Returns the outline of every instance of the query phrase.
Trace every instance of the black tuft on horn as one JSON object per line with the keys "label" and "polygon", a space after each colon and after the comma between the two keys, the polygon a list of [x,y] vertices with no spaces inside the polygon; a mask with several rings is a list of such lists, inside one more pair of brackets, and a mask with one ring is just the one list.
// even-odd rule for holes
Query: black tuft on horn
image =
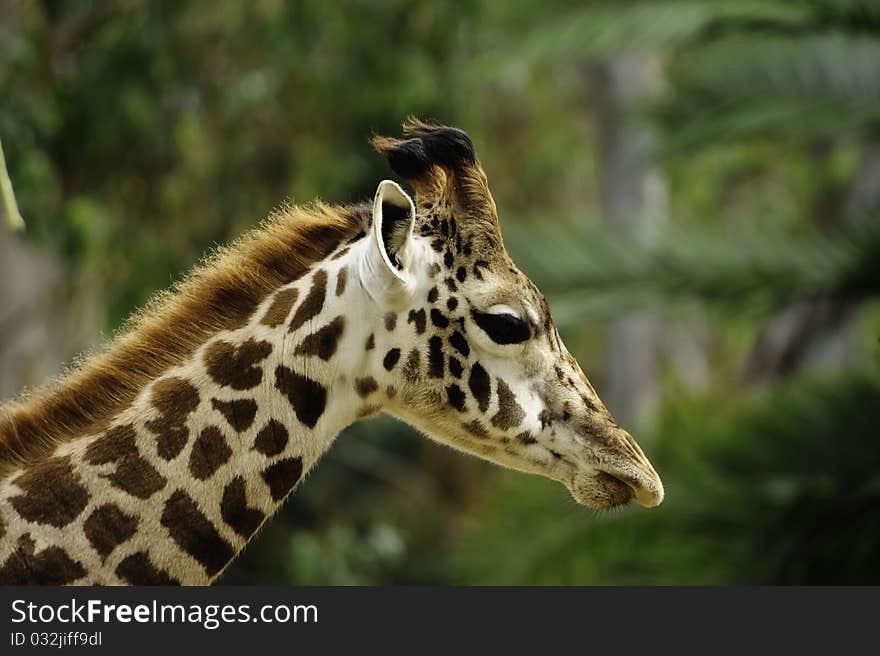
{"label": "black tuft on horn", "polygon": [[456,128],[430,125],[415,121],[409,121],[405,126],[405,133],[413,137],[402,141],[385,137],[375,137],[372,141],[377,150],[385,155],[393,171],[405,179],[415,179],[421,176],[433,165],[442,165],[455,171],[465,165],[473,165],[476,160],[474,146],[469,136],[463,131]]}

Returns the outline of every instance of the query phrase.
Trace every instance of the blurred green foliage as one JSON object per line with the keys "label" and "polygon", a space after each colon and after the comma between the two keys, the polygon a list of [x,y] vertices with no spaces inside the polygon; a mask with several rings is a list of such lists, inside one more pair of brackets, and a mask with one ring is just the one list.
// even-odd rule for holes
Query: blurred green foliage
{"label": "blurred green foliage", "polygon": [[[876,555],[880,549],[880,487],[875,473],[880,460],[873,417],[864,410],[880,404],[880,381],[856,376],[817,382],[789,384],[743,403],[719,396],[668,403],[659,422],[652,460],[666,478],[669,494],[660,511],[653,514],[629,509],[586,521],[549,486],[530,486],[510,478],[492,490],[493,513],[470,519],[468,548],[459,552],[458,566],[479,583],[572,585],[586,581],[599,584],[799,584],[860,584],[877,576]],[[503,545],[525,527],[535,528],[534,516],[539,516],[541,530],[514,547]]]}
{"label": "blurred green foliage", "polygon": [[[661,508],[597,514],[582,510],[554,483],[493,467],[428,442],[386,417],[352,426],[273,521],[224,576],[225,583],[367,584],[637,584],[880,583],[880,450],[877,445],[880,236],[875,221],[839,218],[880,132],[880,12],[874,2],[774,0],[759,2],[674,1],[505,3],[225,0],[211,2],[45,1],[0,6],[0,133],[30,239],[57,253],[75,277],[104,298],[108,330],[207,251],[252,225],[282,200],[348,202],[369,197],[388,171],[366,142],[372,132],[395,134],[410,113],[461,126],[472,134],[496,196],[510,253],[547,293],[564,337],[601,393],[607,373],[603,357],[607,321],[636,308],[651,307],[673,320],[699,307],[708,325],[709,388],[689,391],[665,362],[660,416],[637,436],[663,477],[669,497]],[[634,52],[655,56],[665,92],[635,117],[660,135],[656,159],[668,188],[670,224],[659,241],[638,245],[601,227],[599,135],[586,70],[597,62]],[[861,364],[826,377],[793,371],[757,387],[744,385],[740,372],[767,318],[788,304],[812,300],[857,306]]]}

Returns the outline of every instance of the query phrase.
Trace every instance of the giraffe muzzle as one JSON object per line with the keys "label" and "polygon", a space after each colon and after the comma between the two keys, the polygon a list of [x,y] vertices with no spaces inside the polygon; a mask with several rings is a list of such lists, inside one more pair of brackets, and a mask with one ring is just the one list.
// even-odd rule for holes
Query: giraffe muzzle
{"label": "giraffe muzzle", "polygon": [[584,506],[601,509],[618,507],[626,505],[633,501],[646,508],[655,507],[662,503],[664,496],[663,485],[656,473],[652,476],[636,475],[629,471],[616,471],[612,473],[598,468],[590,473],[577,474],[569,487],[576,501]]}
{"label": "giraffe muzzle", "polygon": [[650,464],[646,462],[647,470],[634,474],[628,471],[616,473],[602,472],[608,476],[612,477],[629,488],[633,499],[641,506],[648,508],[660,505],[664,499],[665,491],[661,480]]}
{"label": "giraffe muzzle", "polygon": [[661,504],[665,495],[663,484],[658,474],[633,438],[623,429],[615,428],[609,445],[597,451],[591,451],[591,456],[585,464],[584,472],[576,474],[570,488],[575,499],[583,505],[595,508],[606,508],[622,506],[634,501],[645,508],[655,507]]}

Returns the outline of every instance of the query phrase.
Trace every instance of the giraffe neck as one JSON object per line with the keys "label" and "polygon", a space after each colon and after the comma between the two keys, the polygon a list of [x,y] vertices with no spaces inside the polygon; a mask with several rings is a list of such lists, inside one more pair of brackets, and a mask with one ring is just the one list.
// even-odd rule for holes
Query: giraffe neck
{"label": "giraffe neck", "polygon": [[344,247],[263,301],[243,327],[218,333],[177,366],[167,369],[138,393],[132,405],[109,421],[105,430],[61,443],[50,456],[11,473],[0,484],[0,583],[62,583],[203,584],[214,580],[330,445],[337,434],[356,418],[378,411],[385,397],[370,373],[369,303],[357,278],[358,243]]}

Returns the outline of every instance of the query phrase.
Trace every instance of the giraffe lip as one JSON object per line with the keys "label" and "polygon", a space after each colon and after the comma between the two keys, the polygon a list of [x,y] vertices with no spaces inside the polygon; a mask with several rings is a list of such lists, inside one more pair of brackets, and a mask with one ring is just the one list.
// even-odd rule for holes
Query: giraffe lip
{"label": "giraffe lip", "polygon": [[569,487],[573,496],[578,503],[586,507],[597,509],[607,509],[626,506],[636,498],[636,494],[631,486],[623,481],[603,471],[596,471],[587,475],[578,475]]}
{"label": "giraffe lip", "polygon": [[604,441],[609,443],[606,448],[590,449],[580,471],[575,474],[570,488],[576,500],[584,506],[604,508],[622,506],[634,501],[644,508],[658,507],[664,499],[665,494],[664,487],[659,475],[630,434],[615,425],[609,436],[605,436]]}
{"label": "giraffe lip", "polygon": [[593,508],[612,508],[624,506],[633,501],[646,508],[655,507],[662,503],[664,496],[663,486],[658,477],[638,476],[595,470],[589,473],[577,474],[569,487],[575,499],[582,505]]}

